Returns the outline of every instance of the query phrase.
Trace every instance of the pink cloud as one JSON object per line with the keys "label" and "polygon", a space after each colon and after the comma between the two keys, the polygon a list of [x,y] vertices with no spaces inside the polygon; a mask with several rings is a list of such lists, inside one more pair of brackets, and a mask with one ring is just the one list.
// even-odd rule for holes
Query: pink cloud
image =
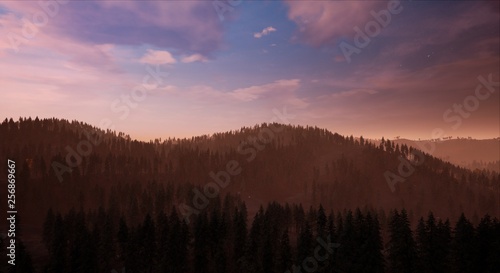
{"label": "pink cloud", "polygon": [[[21,18],[26,18],[33,23],[33,16],[38,14],[49,15],[47,24],[38,28],[42,32],[46,32],[52,35],[64,36],[86,44],[102,44],[135,45],[147,44],[162,48],[172,48],[185,53],[207,55],[218,49],[223,43],[223,29],[210,2],[204,1],[171,1],[167,4],[161,1],[70,1],[65,4],[60,4],[52,16],[36,2],[30,1],[7,1],[0,4],[7,13],[13,17],[20,28],[22,24]],[[0,20],[7,16],[4,14],[0,14]],[[17,29],[15,33],[21,33]]]}
{"label": "pink cloud", "polygon": [[150,64],[154,65],[165,64],[174,64],[177,62],[170,52],[166,51],[158,50],[154,50],[148,49],[147,53],[139,60],[142,63]]}
{"label": "pink cloud", "polygon": [[318,46],[331,43],[335,40],[342,36],[352,36],[354,27],[366,23],[371,16],[369,10],[382,6],[379,1],[285,1],[289,8],[288,14],[288,18],[293,21],[298,25],[298,36],[300,40],[313,46]]}
{"label": "pink cloud", "polygon": [[229,91],[220,90],[208,85],[198,85],[182,88],[174,86],[170,86],[159,88],[154,92],[156,95],[179,99],[191,103],[206,105],[223,105],[228,104],[239,105],[243,105],[255,102],[262,104],[270,104],[279,105],[284,104],[301,109],[310,106],[305,98],[300,98],[297,92],[301,85],[299,79],[283,79],[269,83],[240,88]]}
{"label": "pink cloud", "polygon": [[289,80],[278,80],[274,82],[266,84],[247,87],[234,90],[227,94],[231,97],[240,101],[248,102],[258,100],[264,100],[268,103],[285,103],[294,107],[301,108],[306,108],[309,104],[306,100],[298,97],[297,95],[297,91],[300,87],[300,79],[291,79]]}
{"label": "pink cloud", "polygon": [[254,33],[254,38],[263,38],[261,37],[266,36],[268,35],[272,32],[274,32],[278,30],[271,26],[265,28],[260,32]]}
{"label": "pink cloud", "polygon": [[193,55],[186,56],[182,58],[182,62],[184,63],[201,62],[205,62],[209,60],[204,56],[200,54],[191,54]]}
{"label": "pink cloud", "polygon": [[344,98],[362,95],[373,95],[378,93],[378,91],[370,89],[352,89],[352,90],[337,92],[329,96],[331,98],[335,98],[333,99],[340,98]]}
{"label": "pink cloud", "polygon": [[[202,54],[207,55],[216,50],[223,44],[223,29],[210,2],[202,1],[171,1],[167,4],[161,1],[128,1],[124,2],[110,1],[99,1],[93,9],[73,10],[75,16],[81,21],[73,27],[86,34],[79,33],[73,37],[98,42],[107,42],[132,45],[143,44],[148,44],[158,47],[175,49],[181,52]],[[96,16],[97,22],[90,24],[84,21],[89,16],[95,16],[96,13],[101,13],[107,16]],[[122,32],[124,20],[131,23],[125,24],[126,32]],[[101,29],[108,29],[111,33],[103,33]],[[68,21],[73,19],[67,17]]]}

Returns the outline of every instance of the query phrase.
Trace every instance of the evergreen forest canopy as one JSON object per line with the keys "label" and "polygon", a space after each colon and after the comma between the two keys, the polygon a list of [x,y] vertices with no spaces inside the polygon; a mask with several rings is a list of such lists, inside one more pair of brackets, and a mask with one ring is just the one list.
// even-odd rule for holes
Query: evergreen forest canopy
{"label": "evergreen forest canopy", "polygon": [[[109,272],[125,268],[127,272],[283,272],[299,268],[305,272],[358,272],[500,272],[500,265],[494,253],[500,253],[500,216],[499,174],[491,171],[473,171],[453,165],[425,153],[415,164],[415,148],[385,140],[376,145],[361,138],[347,137],[318,128],[266,123],[233,131],[184,139],[158,139],[148,142],[137,141],[122,133],[102,130],[80,122],[55,119],[22,118],[17,121],[7,119],[0,124],[0,147],[3,163],[10,159],[16,162],[16,196],[21,232],[18,250],[18,272]],[[228,171],[228,162],[236,162],[240,172],[229,175],[228,184],[210,197],[205,188],[223,171]],[[413,172],[403,177],[398,169],[404,160],[412,163]],[[387,180],[387,171],[399,176],[391,188]],[[7,164],[0,164],[0,173],[7,174]],[[274,133],[261,138],[265,129],[273,129]],[[209,201],[200,206],[200,193]],[[316,247],[323,259],[314,258]]]}

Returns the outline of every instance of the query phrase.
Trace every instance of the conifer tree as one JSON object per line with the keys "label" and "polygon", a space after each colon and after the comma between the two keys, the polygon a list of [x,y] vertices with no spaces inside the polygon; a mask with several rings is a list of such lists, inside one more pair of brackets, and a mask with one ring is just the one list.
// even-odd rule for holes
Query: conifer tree
{"label": "conifer tree", "polygon": [[312,255],[314,250],[315,243],[311,229],[311,228],[308,222],[306,222],[301,230],[301,231],[297,240],[297,262],[301,264],[307,257]]}
{"label": "conifer tree", "polygon": [[291,268],[293,259],[288,230],[286,228],[282,235],[280,242],[279,262],[278,267],[277,266],[279,272],[285,272],[285,271],[290,269]]}
{"label": "conifer tree", "polygon": [[451,245],[451,263],[453,268],[453,272],[473,272],[475,269],[475,265],[474,263],[477,258],[477,251],[475,229],[471,222],[467,219],[463,213],[462,213],[454,228],[454,234],[453,239]]}
{"label": "conifer tree", "polygon": [[31,255],[27,252],[26,247],[20,238],[16,238],[16,252],[15,265],[10,266],[10,268],[9,273],[31,273],[35,272]]}
{"label": "conifer tree", "polygon": [[44,244],[47,249],[50,249],[50,246],[54,238],[54,228],[55,216],[51,207],[48,211],[44,221],[43,228],[43,240]]}
{"label": "conifer tree", "polygon": [[389,226],[390,237],[388,247],[389,272],[394,273],[412,273],[417,272],[416,267],[416,255],[415,244],[410,227],[410,224],[405,210],[403,209],[400,215],[396,210],[395,210],[390,221]]}

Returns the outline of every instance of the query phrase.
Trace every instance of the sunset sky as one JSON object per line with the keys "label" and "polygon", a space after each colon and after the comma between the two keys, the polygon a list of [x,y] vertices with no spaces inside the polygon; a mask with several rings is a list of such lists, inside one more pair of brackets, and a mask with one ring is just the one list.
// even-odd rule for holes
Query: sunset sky
{"label": "sunset sky", "polygon": [[[0,118],[36,117],[74,119],[99,126],[104,119],[116,129],[141,140],[172,137],[187,137],[231,130],[277,119],[273,109],[287,109],[292,124],[318,126],[342,134],[375,138],[399,136],[412,139],[430,139],[434,128],[441,128],[446,136],[470,136],[476,138],[494,138],[500,136],[499,88],[500,74],[500,15],[498,2],[404,1],[399,4],[385,1],[244,1],[233,7],[225,1],[219,1],[217,7],[232,7],[224,12],[218,12],[211,1],[71,1],[43,6],[37,1],[0,1]],[[356,48],[356,53],[346,56],[341,49],[348,45],[355,48],[359,31],[372,34],[368,41]],[[375,21],[376,15],[387,22],[385,28]],[[453,104],[465,104],[461,114]],[[156,69],[162,73],[161,81],[157,81]],[[488,89],[480,79],[493,83]]]}

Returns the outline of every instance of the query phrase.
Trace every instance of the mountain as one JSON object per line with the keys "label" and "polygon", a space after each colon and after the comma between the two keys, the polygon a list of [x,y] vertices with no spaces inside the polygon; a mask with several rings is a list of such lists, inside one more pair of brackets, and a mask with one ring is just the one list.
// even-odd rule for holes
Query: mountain
{"label": "mountain", "polygon": [[[39,269],[42,264],[54,269],[47,272],[62,272],[72,267],[61,257],[69,255],[74,258],[69,263],[79,268],[81,254],[88,258],[87,270],[94,270],[93,253],[109,254],[113,241],[128,240],[129,247],[121,245],[123,259],[118,256],[118,265],[127,265],[127,270],[148,265],[126,264],[137,256],[152,257],[157,252],[146,252],[160,240],[175,241],[174,245],[185,246],[189,254],[170,249],[173,260],[154,262],[168,267],[179,260],[184,264],[190,264],[186,257],[197,259],[207,253],[202,246],[190,245],[188,237],[203,245],[204,234],[212,234],[210,230],[229,230],[250,244],[234,250],[245,258],[238,267],[264,257],[263,265],[274,265],[268,258],[275,254],[252,257],[252,243],[267,242],[276,251],[278,244],[277,238],[286,237],[297,244],[298,260],[307,256],[312,234],[321,234],[326,227],[325,211],[329,211],[329,230],[354,250],[360,246],[350,236],[364,237],[364,232],[383,232],[371,242],[379,273],[384,264],[380,259],[398,260],[392,256],[383,258],[381,241],[394,244],[389,238],[393,225],[415,225],[421,217],[428,217],[428,225],[432,228],[434,217],[439,220],[440,229],[449,233],[449,222],[468,217],[472,224],[488,232],[498,227],[498,220],[491,222],[489,217],[498,217],[500,213],[499,173],[478,169],[473,171],[450,163],[402,143],[385,139],[377,144],[358,138],[344,136],[319,128],[266,123],[227,132],[182,139],[157,139],[147,142],[133,140],[126,134],[97,128],[81,122],[56,119],[21,118],[17,121],[6,119],[0,125],[0,149],[3,162],[15,162],[16,184],[16,207],[23,241],[34,256],[34,263]],[[155,223],[164,228],[171,238],[150,238],[148,234],[155,234]],[[334,233],[334,224],[348,229],[350,221],[358,231]],[[269,228],[287,223],[271,237],[263,237],[257,234],[271,234]],[[111,264],[99,261],[100,272],[108,272]],[[7,195],[7,181],[1,178],[1,194]],[[211,259],[222,259],[219,245],[218,252],[210,254]],[[0,173],[8,173],[7,164],[0,164]],[[200,268],[206,262],[201,258],[193,267]],[[82,245],[86,252],[82,253],[71,245]],[[247,233],[246,218],[254,221]],[[270,249],[258,243],[259,252]],[[104,261],[112,261],[113,257],[103,257]],[[348,261],[344,270],[352,267]],[[390,247],[384,251],[396,251]]]}
{"label": "mountain", "polygon": [[459,139],[450,139],[435,141],[426,140],[418,141],[403,139],[397,139],[393,141],[397,144],[418,147],[435,147],[432,155],[443,160],[472,170],[479,169],[484,169],[497,172],[500,172],[500,138],[494,139],[486,139],[482,140],[461,138]]}
{"label": "mountain", "polygon": [[[108,204],[113,200],[126,206],[131,198],[143,199],[158,193],[147,188],[165,188],[173,205],[185,203],[191,207],[197,188],[206,195],[211,195],[210,191],[234,194],[246,202],[251,211],[256,211],[260,205],[271,201],[284,202],[300,202],[306,205],[323,204],[326,208],[341,209],[367,206],[376,209],[389,210],[405,206],[415,218],[426,214],[430,210],[443,217],[456,218],[463,212],[471,216],[478,212],[499,216],[498,173],[478,170],[472,171],[449,163],[426,153],[419,153],[406,143],[387,140],[377,145],[364,140],[347,137],[319,128],[272,124],[263,124],[232,131],[183,139],[172,139],[144,142],[133,140],[125,134],[102,130],[80,122],[54,119],[21,119],[16,122],[6,119],[0,126],[1,142],[0,146],[4,160],[15,159],[20,172],[19,181],[21,194],[26,194],[28,198],[19,200],[35,215],[29,219],[34,221],[49,208],[94,207]],[[437,144],[436,152],[447,146]],[[1,165],[0,171],[6,173],[6,166]],[[127,192],[132,188],[144,193]]]}

